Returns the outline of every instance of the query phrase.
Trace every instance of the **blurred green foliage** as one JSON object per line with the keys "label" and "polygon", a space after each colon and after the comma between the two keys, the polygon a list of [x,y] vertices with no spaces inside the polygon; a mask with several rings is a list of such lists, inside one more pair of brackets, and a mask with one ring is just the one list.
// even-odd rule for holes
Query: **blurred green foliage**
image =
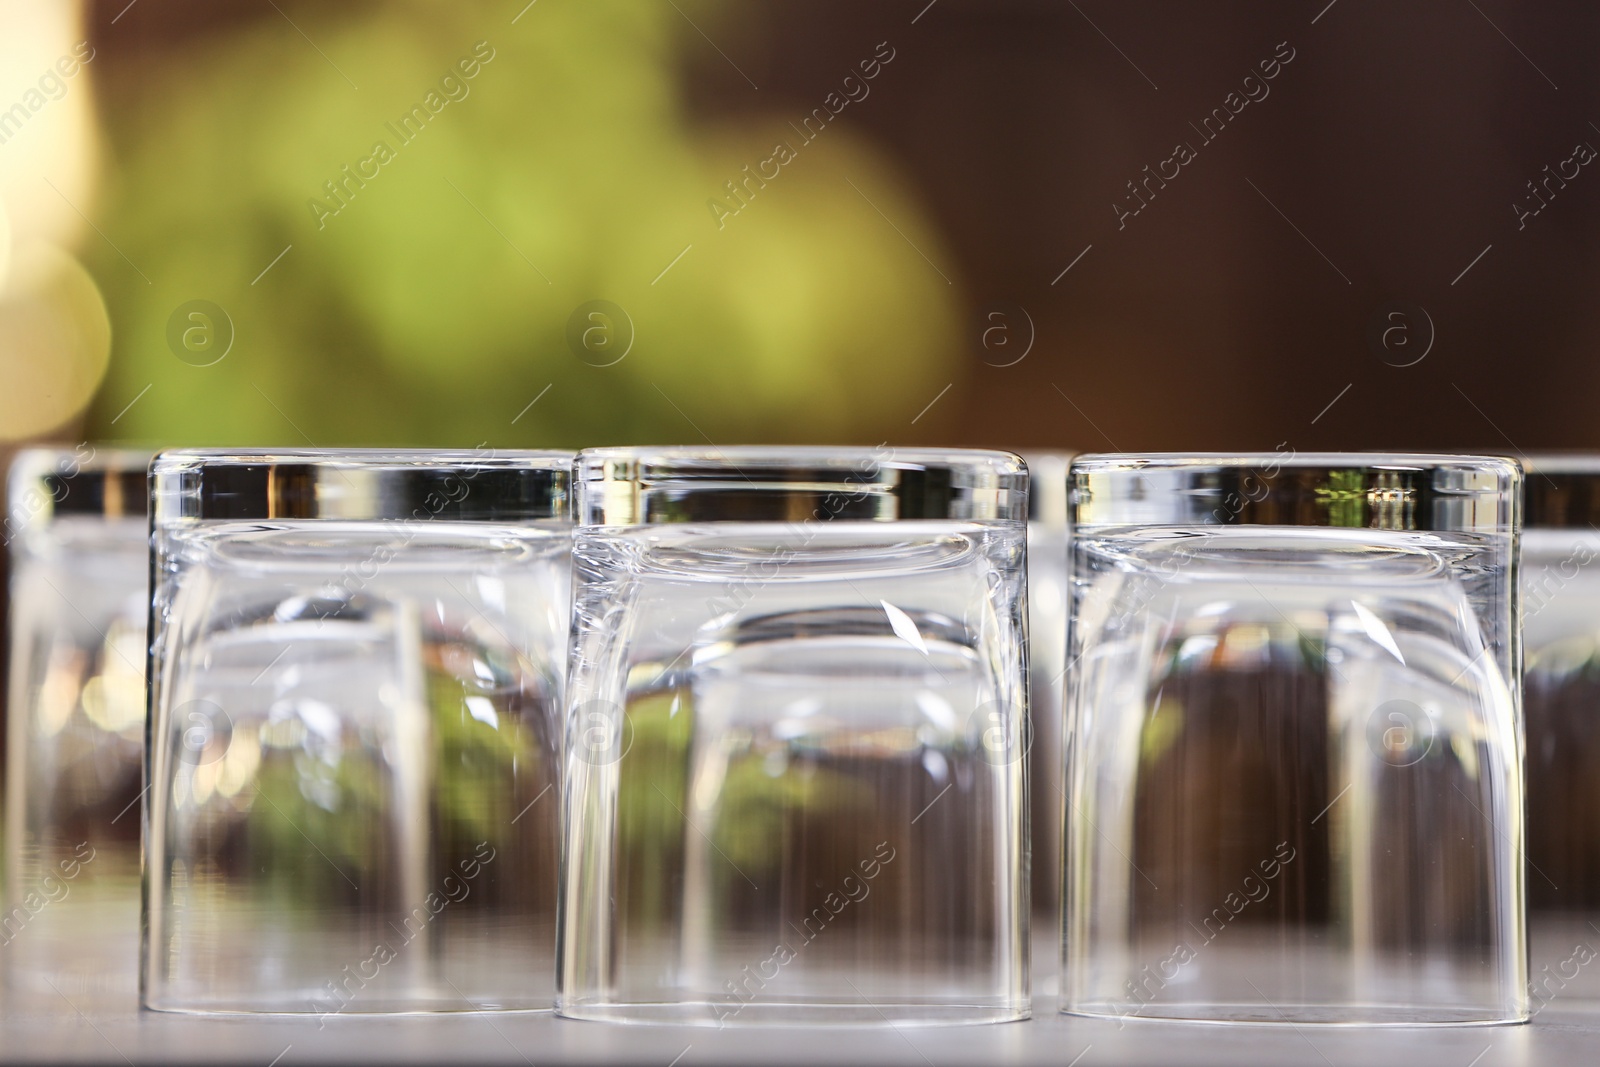
{"label": "blurred green foliage", "polygon": [[786,762],[775,773],[763,755],[750,754],[730,760],[724,782],[719,817],[711,837],[733,866],[754,877],[779,871],[788,848],[784,832],[789,825],[803,820],[853,812],[864,816],[872,811],[872,792],[855,779],[806,764],[793,768]]}
{"label": "blurred green foliage", "polygon": [[718,790],[716,816],[710,826],[695,826],[684,821],[694,801],[688,794],[695,716],[693,698],[689,689],[677,689],[631,700],[626,713],[632,740],[620,764],[618,779],[618,846],[623,882],[640,888],[618,894],[632,910],[627,918],[645,928],[656,928],[674,921],[677,894],[659,887],[682,884],[686,842],[691,834],[704,834],[725,864],[715,864],[720,877],[737,891],[743,878],[769,878],[783,870],[789,828],[808,819],[872,809],[872,791],[848,776],[787,760],[773,764],[765,754],[747,752],[730,758]]}
{"label": "blurred green foliage", "polygon": [[[772,101],[769,117],[712,130],[690,121],[683,86],[686,61],[722,62],[694,26],[736,50],[759,13],[736,5],[585,0],[512,0],[507,4],[289,5],[258,20],[104,72],[100,86],[107,149],[93,265],[116,324],[111,371],[90,418],[90,431],[164,444],[586,445],[607,442],[884,439],[903,427],[951,375],[955,288],[922,258],[951,263],[902,184],[841,114],[721,229],[706,203],[781,141],[800,142],[789,124],[820,105],[845,71],[818,71],[815,101]],[[624,308],[637,334],[628,356],[612,367],[591,366],[571,352],[565,334],[574,309],[599,298]],[[170,350],[167,321],[181,304],[208,299],[226,310],[236,337],[220,363],[194,367]],[[483,41],[493,56],[408,144],[389,130]],[[323,186],[370,157],[381,140],[395,155],[330,218],[309,205],[332,202]],[[151,389],[114,425],[109,422],[147,384]],[[875,92],[894,82],[892,64],[880,73]]]}
{"label": "blurred green foliage", "polygon": [[252,875],[262,896],[309,902],[354,901],[359,893],[357,886],[382,877],[397,859],[384,851],[395,844],[373,830],[389,817],[388,777],[378,761],[347,756],[330,765],[300,750],[292,754],[263,760],[256,773],[255,795],[248,814],[249,854],[257,859],[273,857]]}
{"label": "blurred green foliage", "polygon": [[618,775],[617,823],[619,882],[618,899],[627,910],[626,921],[643,929],[658,929],[675,923],[682,887],[689,748],[693,732],[692,698],[688,690],[673,690],[631,700],[626,713],[633,740],[621,758]]}
{"label": "blurred green foliage", "polygon": [[[262,762],[255,785],[258,802],[250,806],[249,821],[253,855],[277,857],[264,867],[270,890],[309,899],[347,899],[348,878],[358,884],[385,876],[394,858],[383,853],[395,844],[375,829],[393,817],[394,786],[381,762],[351,746],[327,763],[302,750]],[[449,854],[435,857],[438,879],[453,872],[460,854],[469,854],[476,842],[492,843],[496,850],[515,846],[517,805],[525,803],[515,788],[519,774],[526,780],[553,780],[554,768],[537,766],[543,757],[514,706],[516,694],[486,694],[484,686],[437,665],[432,655],[425,680],[436,775],[431,796],[437,826],[429,840]],[[492,725],[472,716],[466,703],[468,697],[491,699],[497,715]],[[307,841],[321,850],[329,865],[307,861]]]}
{"label": "blurred green foliage", "polygon": [[[516,694],[485,696],[477,685],[450,672],[429,667],[426,678],[437,773],[434,800],[441,825],[437,835],[452,846],[470,848],[479,841],[503,845],[513,836],[519,796],[515,789],[519,772],[531,779],[554,778],[553,769],[536,766],[543,755],[533,743],[515,705]],[[467,697],[492,700],[497,717],[493,725],[479,720],[467,710]],[[443,868],[449,872],[456,857],[444,857]]]}

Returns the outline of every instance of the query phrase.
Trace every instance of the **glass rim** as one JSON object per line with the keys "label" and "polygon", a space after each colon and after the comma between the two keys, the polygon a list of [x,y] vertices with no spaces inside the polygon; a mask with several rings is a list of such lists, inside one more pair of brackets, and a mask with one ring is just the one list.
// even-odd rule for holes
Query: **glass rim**
{"label": "glass rim", "polygon": [[335,467],[343,466],[366,468],[458,467],[464,470],[480,466],[569,465],[576,452],[569,449],[498,449],[485,445],[475,448],[293,447],[287,448],[229,448],[195,447],[168,448],[154,451],[153,465],[178,460],[197,460],[213,466],[248,465],[275,463]]}
{"label": "glass rim", "polygon": [[570,521],[571,450],[507,450],[482,447],[478,449],[295,448],[231,449],[189,448],[162,451],[152,460],[150,490],[155,526],[202,521],[330,520],[335,521],[422,520],[505,523],[551,520]]}
{"label": "glass rim", "polygon": [[1228,469],[1268,466],[1311,469],[1409,470],[1519,468],[1519,460],[1508,455],[1468,453],[1353,451],[1344,452],[1132,452],[1082,453],[1072,457],[1073,470],[1193,470],[1209,468]]}
{"label": "glass rim", "polygon": [[143,520],[147,513],[148,471],[155,451],[117,446],[98,446],[88,441],[75,446],[32,446],[17,451],[7,472],[7,514],[4,522],[7,540],[23,529],[38,527],[63,518],[135,519]]}
{"label": "glass rim", "polygon": [[611,446],[584,448],[576,454],[579,467],[606,461],[648,461],[667,467],[676,464],[772,469],[829,471],[876,456],[889,457],[882,465],[991,469],[1009,474],[1026,467],[1021,454],[1007,450],[957,447],[899,446],[884,443],[877,445],[859,445]]}
{"label": "glass rim", "polygon": [[1071,470],[1071,517],[1074,527],[1233,525],[1354,528],[1510,534],[1520,526],[1522,466],[1506,456],[1435,453],[1331,452],[1289,453],[1098,453],[1074,458]]}
{"label": "glass rim", "polygon": [[1522,454],[1519,458],[1525,469],[1531,473],[1548,471],[1558,473],[1591,473],[1600,474],[1600,452],[1568,451],[1534,452]]}
{"label": "glass rim", "polygon": [[584,526],[632,526],[670,523],[955,520],[1025,521],[1029,478],[1025,461],[1017,454],[998,450],[889,446],[630,446],[584,449],[574,464],[577,521]]}

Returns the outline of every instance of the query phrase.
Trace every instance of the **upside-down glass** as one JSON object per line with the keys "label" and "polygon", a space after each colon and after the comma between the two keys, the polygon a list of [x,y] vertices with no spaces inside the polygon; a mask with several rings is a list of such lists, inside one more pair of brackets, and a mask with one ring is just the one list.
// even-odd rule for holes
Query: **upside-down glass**
{"label": "upside-down glass", "polygon": [[570,453],[317,451],[227,452],[163,452],[152,465],[154,573],[143,1002],[156,1009],[314,1013],[549,1008],[554,984],[560,697],[570,602]]}
{"label": "upside-down glass", "polygon": [[1109,455],[1075,460],[1072,647],[1069,842],[1063,1009],[1124,1017],[1380,1024],[1516,1022],[1526,1018],[1520,719],[1514,685],[1520,663],[1514,578],[1521,473],[1513,462],[1484,457],[1285,453],[1249,456]]}
{"label": "upside-down glass", "polygon": [[102,449],[86,444],[73,449],[30,449],[19,454],[11,466],[5,538],[11,554],[4,916],[0,916],[0,953],[9,987],[53,996],[132,1001],[136,990],[139,889],[139,798],[144,729],[145,626],[148,609],[148,541],[146,473],[151,453]]}
{"label": "upside-down glass", "polygon": [[1522,584],[1523,635],[1525,644],[1524,705],[1526,715],[1528,899],[1532,1010],[1536,1013],[1548,1006],[1592,1006],[1600,993],[1600,756],[1600,530],[1600,454],[1538,456],[1526,461]]}
{"label": "upside-down glass", "polygon": [[576,468],[575,611],[569,697],[564,903],[558,1012],[583,1019],[703,1024],[958,1023],[1024,1018],[1029,1011],[1026,877],[1025,466],[1011,453],[883,449],[606,449],[581,452]]}
{"label": "upside-down glass", "polygon": [[1032,732],[1028,758],[1030,778],[1031,891],[1034,914],[1040,921],[1036,936],[1049,937],[1059,922],[1064,759],[1063,734],[1068,586],[1069,527],[1067,482],[1070,453],[1024,453],[1029,470],[1028,581],[1030,721]]}

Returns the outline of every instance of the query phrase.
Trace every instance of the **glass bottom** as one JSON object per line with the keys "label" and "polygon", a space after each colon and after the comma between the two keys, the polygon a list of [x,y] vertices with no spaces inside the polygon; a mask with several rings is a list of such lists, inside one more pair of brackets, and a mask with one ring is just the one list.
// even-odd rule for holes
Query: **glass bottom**
{"label": "glass bottom", "polygon": [[673,1025],[717,1028],[734,1027],[928,1027],[988,1024],[1026,1020],[1032,1015],[1028,1002],[1004,1004],[947,1003],[841,1002],[820,1000],[751,1002],[743,1005],[704,1001],[637,1003],[604,1002],[567,1003],[557,1000],[555,1015],[576,1020],[643,1025]]}
{"label": "glass bottom", "polygon": [[168,1000],[147,1000],[141,1005],[145,1010],[175,1014],[217,1016],[274,1016],[324,1019],[341,1016],[364,1017],[397,1015],[478,1014],[549,1014],[553,1009],[548,1001],[536,1004],[520,1003],[463,1002],[459,996],[448,997],[441,995],[437,1001],[412,999],[387,1001],[380,999],[366,1000],[343,1008],[331,1007],[321,1010],[308,1007],[306,996],[294,1001],[288,997],[254,1000],[247,1003],[234,1000],[203,1003],[187,1003]]}
{"label": "glass bottom", "polygon": [[1063,1014],[1121,1021],[1161,1023],[1165,1022],[1238,1023],[1284,1026],[1298,1025],[1414,1028],[1440,1026],[1486,1026],[1519,1025],[1528,1022],[1528,1016],[1503,1015],[1482,1007],[1447,1008],[1431,1006],[1425,1008],[1396,1005],[1328,1005],[1322,1004],[1200,1003],[1168,1002],[1145,1004],[1143,1010],[1131,1010],[1125,1002],[1085,1002],[1062,1006]]}

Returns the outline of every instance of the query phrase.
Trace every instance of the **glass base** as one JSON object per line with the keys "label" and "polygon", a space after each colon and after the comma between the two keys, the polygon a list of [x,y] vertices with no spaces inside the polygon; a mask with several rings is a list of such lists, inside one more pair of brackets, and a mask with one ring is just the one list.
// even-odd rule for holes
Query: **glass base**
{"label": "glass base", "polygon": [[1213,1003],[1152,1002],[1139,1009],[1125,1003],[1086,1002],[1062,1005],[1063,1014],[1122,1021],[1163,1023],[1168,1022],[1235,1023],[1287,1026],[1311,1025],[1324,1026],[1385,1027],[1480,1026],[1520,1025],[1528,1021],[1527,1015],[1508,1015],[1488,1007],[1450,1007],[1354,1004],[1342,1005],[1311,1004]]}
{"label": "glass base", "polygon": [[456,989],[448,985],[386,990],[376,988],[332,990],[326,987],[241,990],[162,989],[144,994],[140,1007],[150,1011],[199,1015],[268,1015],[323,1019],[340,1016],[511,1013],[549,1013],[554,1005],[552,992],[518,991],[510,995],[488,996],[473,988]]}
{"label": "glass base", "polygon": [[297,1004],[267,1001],[257,1004],[224,1003],[210,1004],[175,1003],[170,1001],[146,1001],[140,1005],[144,1010],[172,1014],[215,1016],[267,1016],[323,1019],[342,1016],[363,1017],[400,1015],[549,1014],[553,1010],[548,1003],[532,1006],[503,1006],[477,1003],[463,1004],[458,997],[453,1003],[386,1002],[374,1001],[341,1009],[333,1007],[321,1010],[306,1007],[303,1001]]}
{"label": "glass base", "polygon": [[920,1003],[803,1001],[689,1001],[666,1003],[590,1002],[576,1003],[557,1001],[555,1012],[558,1016],[577,1020],[644,1025],[672,1025],[716,1028],[735,1027],[928,1027],[988,1024],[1026,1020],[1032,1016],[1030,1004]]}

